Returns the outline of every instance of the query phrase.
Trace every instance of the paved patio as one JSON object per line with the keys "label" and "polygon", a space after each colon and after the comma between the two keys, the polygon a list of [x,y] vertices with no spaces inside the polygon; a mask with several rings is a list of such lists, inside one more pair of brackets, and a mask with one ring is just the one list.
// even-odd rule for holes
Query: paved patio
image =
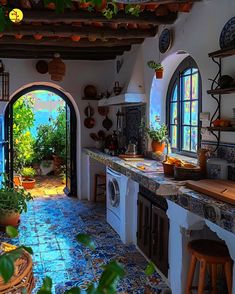
{"label": "paved patio", "polygon": [[[126,276],[119,284],[118,289],[118,293],[160,293],[166,286],[157,273],[147,278],[144,272],[147,263],[140,253],[137,251],[133,245],[124,245],[121,241],[119,237],[109,225],[105,222],[105,208],[102,204],[83,202],[61,195],[47,198],[37,198],[28,205],[28,212],[21,217],[20,232],[20,237],[10,241],[15,244],[24,244],[33,248],[34,271],[37,283],[34,294],[41,284],[43,278],[47,275],[53,279],[53,293],[61,294],[67,289],[73,286],[79,285],[84,288],[94,278],[91,269],[87,263],[85,257],[87,253],[91,254],[92,266],[98,278],[102,272],[101,265],[109,262],[110,260],[115,259],[123,263],[126,271]],[[96,251],[92,252],[76,242],[75,237],[77,233],[85,232],[92,235],[97,245]],[[1,240],[9,242],[9,240],[1,235]]]}
{"label": "paved patio", "polygon": [[66,185],[62,183],[62,178],[59,176],[49,175],[51,176],[38,176],[34,179],[36,179],[36,183],[34,188],[29,190],[28,190],[34,198],[35,197],[50,197],[63,194],[63,190],[65,186]]}

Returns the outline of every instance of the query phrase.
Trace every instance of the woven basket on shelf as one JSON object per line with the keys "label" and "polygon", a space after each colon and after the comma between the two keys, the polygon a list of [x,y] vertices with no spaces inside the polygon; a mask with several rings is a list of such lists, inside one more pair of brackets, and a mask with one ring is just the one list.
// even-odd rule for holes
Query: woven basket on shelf
{"label": "woven basket on shelf", "polygon": [[[17,294],[21,294],[22,293],[24,288],[26,289],[27,294],[31,294],[33,289],[35,285],[32,266],[33,267],[31,255],[25,251],[24,250],[22,256],[15,261],[15,269],[14,274],[10,280],[6,284],[0,276],[0,294],[5,293]],[[12,245],[5,243],[1,243],[1,249],[4,251],[9,251],[15,249],[16,247]]]}

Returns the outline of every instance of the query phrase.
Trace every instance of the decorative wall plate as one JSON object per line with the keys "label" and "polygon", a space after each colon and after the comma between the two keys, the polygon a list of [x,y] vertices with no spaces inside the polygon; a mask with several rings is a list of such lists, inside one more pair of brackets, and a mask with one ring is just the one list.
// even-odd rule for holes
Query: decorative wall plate
{"label": "decorative wall plate", "polygon": [[168,29],[164,29],[161,34],[159,38],[159,51],[162,53],[166,53],[170,48],[172,44],[172,34],[170,30]]}
{"label": "decorative wall plate", "polygon": [[235,46],[235,17],[233,17],[227,22],[223,28],[222,32],[221,33],[219,43],[220,41],[220,48],[223,49],[233,46]]}

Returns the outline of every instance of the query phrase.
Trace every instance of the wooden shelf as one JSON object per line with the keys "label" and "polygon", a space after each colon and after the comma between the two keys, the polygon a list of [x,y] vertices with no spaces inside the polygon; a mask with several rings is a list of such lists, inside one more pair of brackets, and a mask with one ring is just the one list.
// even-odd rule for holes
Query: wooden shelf
{"label": "wooden shelf", "polygon": [[235,127],[208,127],[206,128],[210,131],[215,131],[230,132],[235,132]]}
{"label": "wooden shelf", "polygon": [[208,54],[210,56],[208,57],[215,58],[223,58],[235,55],[235,47],[233,46],[234,47],[230,47],[226,49],[223,49],[212,52]]}
{"label": "wooden shelf", "polygon": [[213,90],[208,90],[207,93],[210,94],[228,94],[235,93],[235,87],[231,87],[233,88],[226,88],[222,89],[220,88]]}
{"label": "wooden shelf", "polygon": [[98,101],[101,99],[97,97],[82,97],[82,100],[89,100]]}

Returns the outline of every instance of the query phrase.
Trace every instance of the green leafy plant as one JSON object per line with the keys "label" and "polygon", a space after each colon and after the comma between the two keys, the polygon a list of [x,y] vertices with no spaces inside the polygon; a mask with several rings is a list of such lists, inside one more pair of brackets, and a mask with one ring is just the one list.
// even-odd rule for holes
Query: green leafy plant
{"label": "green leafy plant", "polygon": [[34,169],[31,167],[24,167],[21,172],[21,174],[23,177],[30,178],[34,177],[36,173]]}
{"label": "green leafy plant", "polygon": [[141,6],[138,4],[128,4],[127,6],[126,4],[125,11],[126,13],[138,17],[141,11]]}
{"label": "green leafy plant", "polygon": [[9,213],[9,212],[13,212],[21,214],[23,212],[27,212],[27,202],[33,199],[33,198],[30,193],[26,192],[24,189],[20,188],[11,188],[6,185],[4,185],[0,190],[0,215],[5,215]]}
{"label": "green leafy plant", "polygon": [[2,32],[6,29],[11,27],[11,22],[8,16],[8,14],[6,8],[4,6],[0,6],[0,32]]}
{"label": "green leafy plant", "polygon": [[32,163],[34,155],[34,151],[33,147],[34,143],[34,140],[30,132],[30,128],[34,125],[34,114],[33,110],[34,102],[31,96],[27,95],[27,96],[24,95],[15,102],[13,106],[13,153],[14,154],[13,167],[15,173],[19,173],[23,167]]}
{"label": "green leafy plant", "polygon": [[[31,247],[27,247],[22,245],[22,246],[17,247],[17,248],[10,251],[4,253],[0,255],[0,274],[2,277],[5,283],[6,283],[10,280],[14,273],[14,262],[22,255],[23,251],[24,250],[25,250],[31,254],[33,254],[33,249],[32,251]],[[6,233],[12,238],[14,238],[18,236],[18,232],[17,229],[11,226],[7,226],[6,229]]]}
{"label": "green leafy plant", "polygon": [[160,142],[168,142],[168,130],[166,125],[164,124],[163,124],[159,127],[153,127],[152,125],[149,127],[144,127],[144,130],[149,137],[154,141]]}
{"label": "green leafy plant", "polygon": [[163,70],[163,67],[161,63],[156,63],[156,62],[152,60],[147,62],[148,67],[155,70],[155,71],[158,70]]}
{"label": "green leafy plant", "polygon": [[43,160],[49,160],[53,159],[52,154],[59,156],[64,160],[66,156],[66,117],[65,108],[58,108],[58,116],[54,119],[51,120],[50,124],[41,124],[37,129],[37,136],[33,146],[34,152],[34,162],[39,162]]}

